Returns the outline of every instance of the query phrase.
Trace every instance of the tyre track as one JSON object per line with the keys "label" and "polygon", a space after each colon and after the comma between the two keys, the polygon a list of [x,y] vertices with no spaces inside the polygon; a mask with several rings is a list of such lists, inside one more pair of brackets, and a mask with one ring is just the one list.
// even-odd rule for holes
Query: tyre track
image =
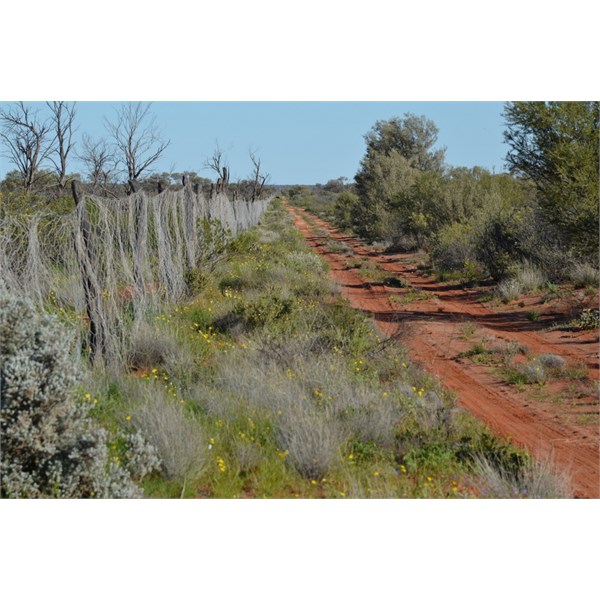
{"label": "tyre track", "polygon": [[[379,328],[387,335],[399,337],[409,324],[411,335],[402,340],[409,350],[412,357],[426,369],[439,377],[447,387],[457,392],[459,404],[486,423],[497,433],[526,448],[540,460],[551,461],[562,471],[570,474],[576,497],[600,498],[599,438],[597,425],[585,427],[564,422],[552,406],[533,402],[524,395],[493,377],[485,367],[469,363],[457,362],[455,350],[461,324],[472,321],[480,327],[489,329],[498,339],[525,343],[537,352],[546,352],[578,359],[582,357],[582,349],[575,343],[570,347],[546,340],[539,333],[511,330],[510,315],[498,319],[497,314],[478,303],[468,292],[456,300],[437,285],[400,262],[367,249],[360,242],[337,231],[327,223],[300,209],[288,207],[297,227],[311,247],[329,263],[333,280],[341,286],[343,295],[348,298],[352,306],[371,314]],[[394,306],[389,299],[394,290],[381,285],[372,285],[365,281],[356,270],[347,268],[347,258],[328,250],[325,244],[328,237],[349,245],[355,254],[408,281],[417,288],[436,292],[438,297],[417,303],[417,309]],[[593,350],[583,346],[590,377],[597,378],[598,362]],[[326,236],[315,235],[314,226],[327,232]]]}

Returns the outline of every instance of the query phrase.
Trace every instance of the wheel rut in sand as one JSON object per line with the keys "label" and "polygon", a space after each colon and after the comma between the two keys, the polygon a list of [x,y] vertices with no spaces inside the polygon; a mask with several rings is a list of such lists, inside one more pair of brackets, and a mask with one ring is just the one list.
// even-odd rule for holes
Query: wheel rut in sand
{"label": "wheel rut in sand", "polygon": [[[549,401],[549,395],[562,393],[556,386],[526,386],[524,390],[506,382],[493,366],[473,362],[463,356],[470,345],[464,330],[473,330],[493,344],[514,344],[524,346],[533,354],[554,354],[582,366],[591,382],[598,381],[598,353],[597,332],[542,331],[543,324],[532,323],[520,311],[494,310],[483,305],[477,292],[454,285],[438,282],[418,272],[409,254],[384,254],[367,247],[354,237],[343,234],[324,221],[300,208],[288,207],[297,227],[309,245],[327,261],[331,269],[330,274],[352,306],[370,314],[383,334],[396,338],[407,348],[413,360],[441,379],[444,385],[457,393],[459,404],[486,423],[496,433],[527,449],[538,459],[553,462],[559,470],[570,474],[576,498],[600,498],[599,410],[598,397],[587,389],[578,392],[577,397],[559,402]],[[348,264],[359,260],[362,267],[381,269],[397,279],[388,283],[371,283],[361,274],[359,266]],[[398,280],[408,283],[412,296],[406,295],[406,289],[397,289]]]}

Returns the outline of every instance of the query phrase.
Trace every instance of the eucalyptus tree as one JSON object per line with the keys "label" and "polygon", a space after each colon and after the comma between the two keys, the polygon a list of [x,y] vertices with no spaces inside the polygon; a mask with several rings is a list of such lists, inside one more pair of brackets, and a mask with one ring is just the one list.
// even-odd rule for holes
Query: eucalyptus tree
{"label": "eucalyptus tree", "polygon": [[366,150],[355,179],[359,202],[354,209],[354,228],[362,235],[371,240],[391,236],[398,227],[399,212],[403,211],[402,201],[407,191],[414,183],[419,173],[428,172],[442,173],[445,153],[445,148],[434,149],[439,131],[434,122],[425,117],[407,113],[403,118],[393,117],[388,120],[379,120],[365,136]]}
{"label": "eucalyptus tree", "polygon": [[540,204],[549,220],[560,227],[570,239],[571,244],[595,255],[598,251],[599,175],[599,129],[600,114],[598,102],[511,102],[506,104],[504,112],[506,127],[504,138],[510,148],[506,160],[512,173],[530,178],[539,190]]}

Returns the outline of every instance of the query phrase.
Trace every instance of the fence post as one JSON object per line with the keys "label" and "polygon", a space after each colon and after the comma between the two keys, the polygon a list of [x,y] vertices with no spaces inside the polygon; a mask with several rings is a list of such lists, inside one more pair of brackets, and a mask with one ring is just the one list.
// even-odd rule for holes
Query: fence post
{"label": "fence post", "polygon": [[82,278],[86,308],[89,324],[89,336],[90,360],[94,363],[99,357],[106,356],[107,348],[106,329],[102,319],[102,299],[100,287],[94,273],[93,266],[93,251],[90,236],[90,228],[85,204],[79,192],[77,180],[73,180],[71,186],[73,196],[78,214],[77,227],[75,234],[75,247],[77,259]]}

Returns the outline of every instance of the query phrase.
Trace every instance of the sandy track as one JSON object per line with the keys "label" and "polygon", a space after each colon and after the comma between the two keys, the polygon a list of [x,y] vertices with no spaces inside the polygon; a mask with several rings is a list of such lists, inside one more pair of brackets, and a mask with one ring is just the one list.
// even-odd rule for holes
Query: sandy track
{"label": "sandy track", "polygon": [[[530,323],[523,314],[507,311],[494,311],[482,305],[472,291],[434,281],[417,272],[408,255],[388,255],[376,253],[353,238],[340,233],[324,221],[297,208],[289,208],[295,219],[295,224],[310,246],[329,263],[333,280],[341,286],[342,293],[354,307],[369,313],[384,334],[398,337],[416,362],[440,378],[447,387],[455,391],[462,406],[489,425],[495,432],[526,448],[539,459],[553,462],[559,470],[570,474],[576,497],[600,498],[600,468],[598,409],[598,397],[584,396],[565,404],[541,401],[505,382],[488,366],[474,363],[456,356],[469,347],[462,334],[465,324],[474,324],[478,332],[502,343],[512,341],[526,345],[533,354],[552,353],[587,366],[590,379],[598,380],[598,344],[594,334],[588,332],[540,331],[543,324]],[[351,247],[354,256],[366,260],[407,281],[417,290],[426,291],[430,296],[402,305],[394,304],[391,299],[397,290],[384,285],[370,284],[360,275],[359,270],[348,266],[348,257],[330,250],[326,245],[332,238]],[[588,421],[581,423],[575,417],[589,414]]]}

